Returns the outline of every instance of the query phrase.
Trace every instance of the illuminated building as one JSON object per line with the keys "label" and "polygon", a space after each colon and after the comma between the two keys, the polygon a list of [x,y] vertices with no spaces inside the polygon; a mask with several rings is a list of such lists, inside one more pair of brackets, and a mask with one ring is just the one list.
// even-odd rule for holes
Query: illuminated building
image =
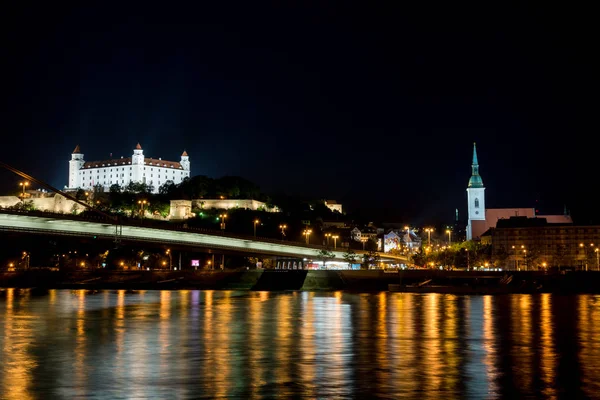
{"label": "illuminated building", "polygon": [[499,220],[507,219],[513,217],[541,218],[545,218],[548,223],[567,224],[572,224],[572,219],[565,211],[565,215],[536,215],[536,208],[498,208],[490,209],[485,207],[485,188],[481,177],[479,173],[479,166],[475,142],[473,145],[472,174],[469,180],[467,190],[468,197],[467,204],[467,208],[468,222],[466,232],[466,240],[479,240],[483,234],[491,228],[495,227]]}
{"label": "illuminated building", "polygon": [[600,226],[595,225],[575,225],[571,223],[550,223],[543,217],[528,218],[524,217],[513,217],[498,221],[497,226],[491,230],[492,259],[497,266],[506,269],[535,270],[546,267],[569,267],[579,269],[600,270]]}
{"label": "illuminated building", "polygon": [[78,144],[74,150],[69,165],[69,171],[68,184],[64,190],[75,190],[79,189],[90,190],[98,186],[104,191],[108,191],[111,186],[117,184],[122,187],[127,186],[130,182],[143,183],[152,186],[152,192],[157,193],[160,186],[170,180],[175,184],[181,183],[185,178],[190,177],[190,165],[189,156],[185,150],[182,154],[179,162],[144,157],[142,148],[138,142],[131,157],[123,158],[113,158],[101,161],[85,161]]}

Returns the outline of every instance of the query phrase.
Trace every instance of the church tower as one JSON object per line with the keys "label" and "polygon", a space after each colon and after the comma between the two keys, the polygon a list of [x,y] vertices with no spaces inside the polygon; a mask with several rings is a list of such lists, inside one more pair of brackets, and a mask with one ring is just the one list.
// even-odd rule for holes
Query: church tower
{"label": "church tower", "polygon": [[84,160],[84,156],[81,152],[78,144],[73,151],[71,160],[69,162],[69,171],[68,188],[73,189],[79,188],[81,185],[79,172],[81,168],[83,168],[85,162]]}
{"label": "church tower", "polygon": [[474,221],[485,221],[486,218],[485,213],[485,197],[484,192],[485,190],[481,176],[479,174],[479,167],[475,143],[473,143],[472,175],[471,176],[468,183],[467,193],[468,201],[468,222],[466,236],[467,240],[473,240],[473,227]]}

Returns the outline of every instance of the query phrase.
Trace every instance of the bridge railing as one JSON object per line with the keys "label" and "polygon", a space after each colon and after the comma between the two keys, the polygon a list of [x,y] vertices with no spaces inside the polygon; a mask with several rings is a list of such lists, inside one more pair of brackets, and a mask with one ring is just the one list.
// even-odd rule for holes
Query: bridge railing
{"label": "bridge railing", "polygon": [[[289,241],[265,237],[242,234],[213,229],[186,226],[188,225],[184,222],[157,221],[150,219],[140,219],[123,216],[118,217],[118,224],[124,226],[140,227],[173,231],[200,233],[218,236],[225,236],[245,240],[253,240],[278,244],[288,244],[298,247],[304,247],[319,250],[328,248],[327,246],[312,244],[306,244],[301,241]],[[18,215],[36,216],[40,217],[79,221],[83,221],[99,223],[113,224],[117,223],[114,219],[107,218],[100,215],[80,214],[66,214],[47,211],[35,210],[22,210],[0,209],[0,213]]]}

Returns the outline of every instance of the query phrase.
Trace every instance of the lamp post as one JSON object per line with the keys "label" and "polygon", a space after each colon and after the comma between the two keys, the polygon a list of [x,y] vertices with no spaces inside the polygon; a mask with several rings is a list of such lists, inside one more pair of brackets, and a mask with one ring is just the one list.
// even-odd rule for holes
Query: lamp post
{"label": "lamp post", "polygon": [[309,237],[312,232],[313,231],[309,229],[305,229],[303,232],[303,234],[306,238],[306,244],[309,244]]}
{"label": "lamp post", "polygon": [[25,251],[23,253],[23,258],[25,261],[25,265],[26,269],[29,269],[30,265],[30,253],[29,253]]}
{"label": "lamp post", "polygon": [[514,255],[515,265],[515,270],[518,270],[518,265],[517,250],[515,246],[513,245],[512,247]]}
{"label": "lamp post", "polygon": [[22,188],[22,192],[21,197],[23,201],[25,197],[25,189],[29,184],[28,180],[23,182],[20,182],[19,184]]}
{"label": "lamp post", "polygon": [[332,236],[331,233],[326,233],[324,236],[326,237],[327,245],[328,248],[329,246],[329,238]]}
{"label": "lamp post", "polygon": [[256,234],[257,224],[258,224],[261,222],[257,219],[255,219],[253,223],[254,227],[254,236],[256,239]]}
{"label": "lamp post", "polygon": [[447,229],[446,232],[448,235],[448,243],[450,247],[451,244],[451,230]]}
{"label": "lamp post", "polygon": [[600,252],[598,247],[597,246],[594,250],[595,254],[596,252],[597,264],[597,270],[600,271]]}
{"label": "lamp post", "polygon": [[425,230],[428,234],[428,247],[432,246],[431,245],[430,236],[431,238],[431,232],[434,230],[431,228],[425,228]]}
{"label": "lamp post", "polygon": [[143,218],[144,216],[144,207],[145,205],[149,205],[148,201],[144,199],[145,200],[138,200],[138,204],[140,205],[140,218]]}
{"label": "lamp post", "polygon": [[167,248],[166,253],[169,257],[169,269],[172,270],[172,255],[170,249],[168,249]]}
{"label": "lamp post", "polygon": [[285,224],[281,224],[280,226],[279,224],[280,231],[281,229],[282,240],[284,240],[285,234],[285,230],[287,227],[287,225]]}
{"label": "lamp post", "polygon": [[582,263],[582,269],[585,265],[585,268],[586,272],[588,268],[587,261],[587,252],[586,248],[583,243],[580,243],[579,245],[583,250],[584,255],[584,259]]}
{"label": "lamp post", "polygon": [[220,228],[222,231],[223,234],[226,226],[226,222],[227,214],[220,214],[219,217],[221,222],[220,223]]}
{"label": "lamp post", "polygon": [[340,237],[337,235],[333,235],[332,238],[334,241],[334,251],[337,247],[337,239]]}
{"label": "lamp post", "polygon": [[361,237],[360,240],[362,242],[363,246],[363,252],[365,249],[365,245],[368,240],[369,239],[365,237]]}

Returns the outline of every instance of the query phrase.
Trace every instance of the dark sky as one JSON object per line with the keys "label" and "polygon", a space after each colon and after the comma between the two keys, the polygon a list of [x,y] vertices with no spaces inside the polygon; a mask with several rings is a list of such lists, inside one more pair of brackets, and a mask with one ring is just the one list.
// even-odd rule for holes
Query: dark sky
{"label": "dark sky", "polygon": [[[534,207],[537,203],[541,213],[562,213],[565,204],[580,222],[598,218],[598,99],[599,86],[597,54],[599,33],[591,11],[544,3],[542,7],[504,2],[455,3],[426,3],[410,8],[403,2],[255,1],[231,2],[200,2],[194,7],[121,3],[114,7],[98,3],[64,8],[55,2],[27,7],[21,1],[3,6],[3,142],[1,160],[62,189],[67,182],[68,160],[77,143],[88,161],[129,155],[139,141],[146,155],[177,161],[184,148],[190,154],[193,175],[240,175],[256,183],[265,191],[339,200],[349,210],[370,210],[389,219],[407,219],[416,224],[452,219],[456,207],[464,217],[473,141],[477,144],[488,207]],[[2,192],[13,191],[20,178],[2,171]]]}

